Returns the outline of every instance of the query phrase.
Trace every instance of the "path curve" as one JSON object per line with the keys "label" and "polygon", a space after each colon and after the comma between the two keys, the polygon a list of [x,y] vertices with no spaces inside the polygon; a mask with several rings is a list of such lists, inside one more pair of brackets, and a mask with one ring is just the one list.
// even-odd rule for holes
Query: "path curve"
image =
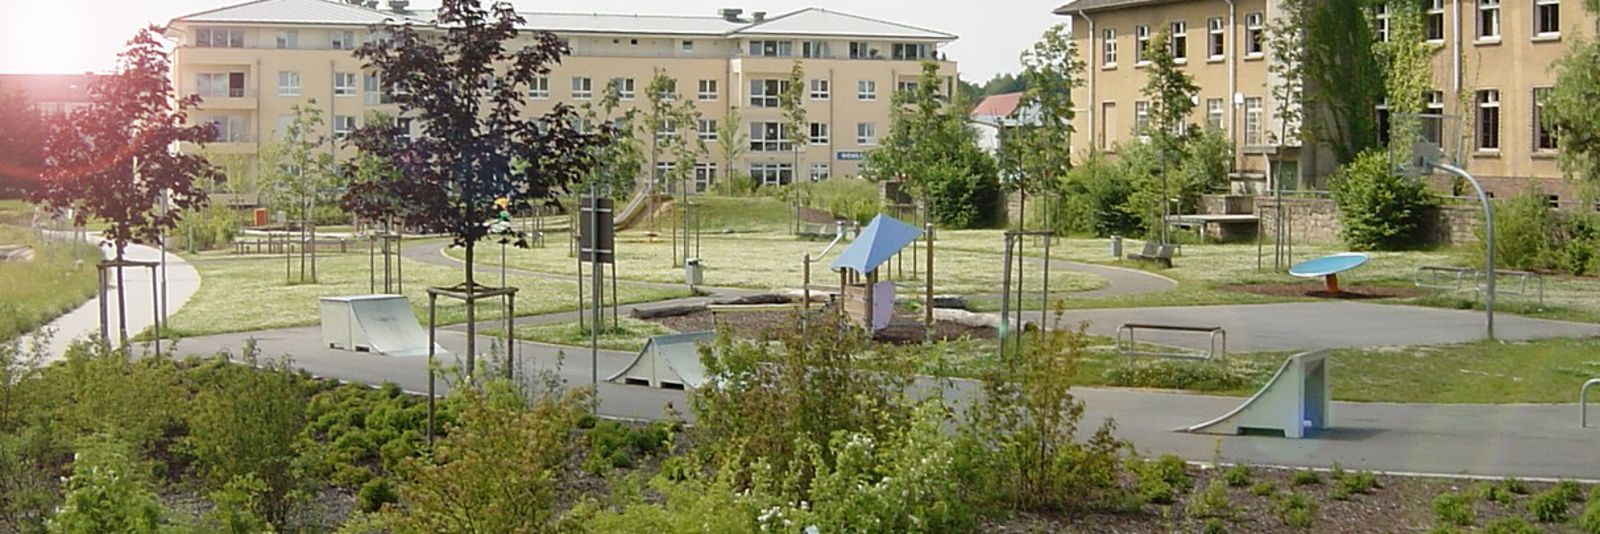
{"label": "path curve", "polygon": [[[22,342],[26,348],[41,332],[52,332],[47,348],[47,362],[63,358],[72,342],[97,335],[99,330],[99,298],[91,298],[83,304],[30,334]],[[150,272],[143,268],[127,268],[124,272],[128,335],[131,339],[155,323],[154,301],[159,293],[152,293]],[[169,252],[166,256],[167,317],[170,317],[183,307],[199,288],[201,280],[197,270],[181,257]],[[138,261],[159,261],[163,253],[156,248],[137,244],[129,244],[123,257]],[[110,335],[114,341],[119,337],[116,331],[118,320],[114,286],[107,288],[111,299],[108,314],[108,322],[111,326]],[[99,246],[104,257],[111,258],[115,255],[114,247],[103,243]],[[98,235],[90,234],[89,239],[99,239]]]}

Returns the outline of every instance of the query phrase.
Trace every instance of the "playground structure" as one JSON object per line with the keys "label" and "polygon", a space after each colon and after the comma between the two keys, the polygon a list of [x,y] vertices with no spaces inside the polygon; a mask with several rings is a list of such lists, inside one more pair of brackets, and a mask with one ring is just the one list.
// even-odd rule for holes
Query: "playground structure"
{"label": "playground structure", "polygon": [[[367,352],[398,357],[415,357],[429,354],[429,335],[420,327],[408,300],[404,296],[392,294],[377,294],[356,296],[319,297],[322,342],[330,348],[359,352]],[[445,353],[444,348],[435,345],[434,353]]]}
{"label": "playground structure", "polygon": [[[892,326],[895,294],[894,281],[881,279],[880,267],[906,247],[915,243],[925,232],[892,217],[880,214],[873,219],[830,266],[840,274],[839,294],[842,311],[872,333]],[[926,329],[932,324],[933,266],[933,240],[930,235],[928,244],[924,302],[924,322],[914,324]],[[809,256],[806,260],[806,277],[809,281]],[[927,233],[931,235],[932,227],[928,224]]]}
{"label": "playground structure", "polygon": [[1192,433],[1236,435],[1257,431],[1280,432],[1286,438],[1297,439],[1304,438],[1306,429],[1322,429],[1328,426],[1331,405],[1327,366],[1329,351],[1322,350],[1296,354],[1288,358],[1268,382],[1258,392],[1232,411],[1215,419],[1177,430]]}
{"label": "playground structure", "polygon": [[715,332],[705,331],[655,336],[650,337],[645,346],[627,367],[607,378],[607,382],[656,388],[680,390],[698,388],[706,382],[705,369],[699,358],[699,344],[715,338]]}
{"label": "playground structure", "polygon": [[1370,259],[1366,254],[1350,252],[1333,254],[1310,260],[1292,266],[1288,271],[1290,275],[1303,278],[1315,278],[1320,277],[1324,279],[1327,292],[1331,295],[1337,295],[1341,293],[1338,276],[1339,274],[1353,269],[1366,263]]}

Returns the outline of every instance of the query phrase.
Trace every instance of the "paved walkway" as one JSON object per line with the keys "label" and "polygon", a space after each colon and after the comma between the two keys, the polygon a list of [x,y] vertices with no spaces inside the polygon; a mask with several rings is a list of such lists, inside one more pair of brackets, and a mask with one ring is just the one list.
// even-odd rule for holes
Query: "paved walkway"
{"label": "paved walkway", "polygon": [[[1352,469],[1435,474],[1600,479],[1600,428],[1578,429],[1576,405],[1410,405],[1334,402],[1331,429],[1301,441],[1267,437],[1194,435],[1171,430],[1219,416],[1244,399],[1115,389],[1077,388],[1073,392],[1086,403],[1083,432],[1092,432],[1103,419],[1115,419],[1118,437],[1129,439],[1145,454],[1173,453],[1190,460],[1211,461],[1220,441],[1222,461],[1326,468],[1336,464]],[[238,352],[248,339],[255,339],[266,357],[291,354],[295,366],[320,376],[364,383],[393,382],[411,392],[427,391],[426,357],[404,358],[331,350],[321,346],[317,327],[272,331],[185,339],[178,347],[182,354],[209,355],[224,350]],[[668,405],[688,415],[685,392],[601,383],[599,390],[602,415],[646,419],[660,418]],[[589,350],[518,342],[518,351],[525,368],[556,372],[570,384],[588,384],[592,372]],[[597,360],[601,379],[626,367],[633,354],[602,350]],[[950,397],[957,402],[967,402],[978,389],[975,383],[957,380]],[[442,331],[439,340],[449,350],[462,350],[466,335],[455,331]]]}
{"label": "paved walkway", "polygon": [[[49,360],[61,358],[73,341],[99,335],[99,298],[92,298],[79,307],[59,317],[40,330],[53,332],[48,348]],[[127,335],[131,338],[154,325],[156,315],[154,302],[160,292],[152,292],[151,272],[146,268],[124,268],[125,299]],[[175,254],[167,253],[166,258],[166,303],[168,317],[180,309],[199,289],[200,279],[198,272],[187,262]],[[108,312],[109,336],[114,344],[121,338],[118,329],[119,322],[114,270],[108,274],[112,277],[108,285]],[[129,244],[125,252],[125,258],[138,261],[160,261],[162,254],[158,249],[142,245]],[[115,251],[111,245],[101,245],[101,250],[106,258],[114,258]],[[89,239],[100,239],[95,235],[90,234]],[[159,269],[155,278],[161,278]],[[25,347],[30,341],[24,340]]]}

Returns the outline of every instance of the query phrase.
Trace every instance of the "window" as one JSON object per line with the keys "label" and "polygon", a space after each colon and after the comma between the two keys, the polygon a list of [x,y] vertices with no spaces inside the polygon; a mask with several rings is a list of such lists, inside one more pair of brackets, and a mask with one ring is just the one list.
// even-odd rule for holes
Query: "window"
{"label": "window", "polygon": [[704,142],[715,142],[719,139],[718,132],[718,122],[714,119],[697,119],[696,129],[700,140]]}
{"label": "window", "polygon": [[240,48],[244,47],[243,30],[239,29],[209,28],[200,28],[196,30],[195,46],[200,47],[231,48]]}
{"label": "window", "polygon": [[676,139],[679,137],[679,132],[676,124],[672,119],[668,118],[658,124],[658,128],[655,133],[655,139],[659,141],[663,140]]}
{"label": "window", "polygon": [[279,114],[276,118],[276,125],[273,131],[275,138],[280,141],[288,139],[290,126],[293,124],[293,114]]}
{"label": "window", "polygon": [[717,99],[718,95],[718,81],[714,79],[706,79],[698,81],[697,99],[701,101],[712,101]]}
{"label": "window", "polygon": [[877,59],[877,51],[871,48],[867,42],[849,42],[849,55],[850,59]]}
{"label": "window", "polygon": [[1477,150],[1492,152],[1498,151],[1500,147],[1500,99],[1498,90],[1479,90],[1476,95],[1477,111]]}
{"label": "window", "polygon": [[334,115],[333,128],[335,138],[341,140],[348,139],[356,128],[356,119],[354,116],[342,115]]}
{"label": "window", "polygon": [[677,90],[677,80],[674,78],[669,78],[664,81],[663,86],[658,93],[658,98],[665,101],[671,101],[676,100],[678,91]]}
{"label": "window", "polygon": [[380,76],[371,74],[364,75],[364,97],[365,103],[370,105],[389,104],[394,102],[387,88],[382,85]]}
{"label": "window", "polygon": [[354,96],[356,93],[357,73],[341,73],[335,73],[334,80],[334,96]]}
{"label": "window", "polygon": [[219,72],[217,73],[198,73],[197,78],[197,89],[196,93],[203,97],[224,98],[241,98],[246,96],[245,81],[245,72]]}
{"label": "window", "polygon": [[1558,149],[1558,141],[1554,130],[1546,121],[1545,116],[1546,102],[1553,90],[1549,87],[1533,88],[1533,124],[1534,148],[1538,151],[1552,151]]}
{"label": "window", "polygon": [[827,100],[830,98],[831,90],[829,79],[813,79],[809,81],[809,97],[813,100]]}
{"label": "window", "polygon": [[1208,59],[1222,59],[1225,54],[1225,22],[1223,18],[1217,17],[1208,20]]}
{"label": "window", "polygon": [[1149,62],[1146,58],[1148,52],[1148,48],[1150,37],[1150,30],[1148,26],[1142,25],[1135,27],[1136,41],[1135,57],[1136,63],[1141,65]]}
{"label": "window", "polygon": [[685,40],[681,42],[681,50],[686,52],[690,52],[694,51],[695,47],[695,42],[691,40]]}
{"label": "window", "polygon": [[548,99],[550,96],[549,77],[545,76],[537,76],[530,81],[529,94],[530,98],[537,99]]}
{"label": "window", "polygon": [[298,31],[294,30],[281,30],[277,32],[276,41],[276,47],[280,49],[293,49],[298,48]]}
{"label": "window", "polygon": [[1206,100],[1207,119],[1207,123],[1210,128],[1217,130],[1222,130],[1224,121],[1225,108],[1223,99],[1219,98],[1211,98]]}
{"label": "window", "polygon": [[667,178],[672,169],[674,162],[668,161],[660,161],[656,163],[654,171],[654,179],[659,184],[667,184]]}
{"label": "window", "polygon": [[1500,36],[1500,0],[1478,0],[1478,17],[1477,40],[1498,40]]}
{"label": "window", "polygon": [[355,43],[354,32],[349,30],[335,30],[330,33],[330,47],[337,50],[350,50],[354,48]]}
{"label": "window", "polygon": [[1534,0],[1535,7],[1534,20],[1535,29],[1537,37],[1552,37],[1560,35],[1560,0]]}
{"label": "window", "polygon": [[787,88],[788,80],[766,79],[751,80],[750,99],[751,107],[770,108],[779,107],[780,96]]}
{"label": "window", "polygon": [[1246,146],[1260,146],[1264,145],[1263,132],[1264,128],[1263,101],[1262,97],[1245,97],[1244,137]]}
{"label": "window", "polygon": [[1185,63],[1187,60],[1187,23],[1181,22],[1171,22],[1169,42],[1174,60],[1176,63]]}
{"label": "window", "polygon": [[860,80],[858,83],[858,100],[865,101],[872,101],[876,100],[876,81],[872,80]]}
{"label": "window", "polygon": [[1377,140],[1379,145],[1387,145],[1391,143],[1392,123],[1392,115],[1388,105],[1387,97],[1384,97],[1375,108],[1375,118],[1377,133]]}
{"label": "window", "polygon": [[278,92],[279,96],[300,96],[301,79],[298,71],[278,71]]}
{"label": "window", "polygon": [[1426,91],[1425,95],[1426,115],[1421,119],[1422,134],[1425,140],[1437,144],[1442,143],[1443,129],[1443,114],[1445,109],[1443,91]]}
{"label": "window", "polygon": [[915,93],[918,87],[919,83],[918,81],[907,81],[901,80],[896,82],[896,87],[895,89],[896,93],[909,95]]}
{"label": "window", "polygon": [[804,58],[832,58],[829,43],[824,41],[808,41],[803,43],[802,50]]}
{"label": "window", "polygon": [[813,182],[826,180],[830,178],[830,167],[828,163],[812,163],[810,169],[810,178]]}
{"label": "window", "polygon": [[808,140],[809,144],[818,145],[825,145],[830,143],[830,131],[828,123],[818,122],[811,122],[809,125],[809,136]]}
{"label": "window", "polygon": [[1150,119],[1149,108],[1151,104],[1147,101],[1136,101],[1134,107],[1135,112],[1134,129],[1134,134],[1142,139],[1147,139]]}
{"label": "window", "polygon": [[575,99],[588,99],[592,98],[592,79],[588,77],[574,77],[571,79],[572,97]]}
{"label": "window", "polygon": [[763,185],[783,185],[793,182],[793,165],[785,163],[751,164],[751,176],[754,181]]}
{"label": "window", "polygon": [[752,40],[749,44],[749,55],[757,57],[790,57],[792,54],[792,42],[788,41],[762,40]]}
{"label": "window", "polygon": [[891,45],[892,58],[896,60],[921,60],[930,58],[929,49],[929,45],[925,43],[895,43]]}
{"label": "window", "polygon": [[608,88],[622,100],[630,100],[634,99],[636,95],[635,86],[635,80],[631,78],[622,78],[618,77],[611,80]]}
{"label": "window", "polygon": [[695,165],[695,193],[705,193],[716,180],[716,163],[702,162]]}
{"label": "window", "polygon": [[1265,38],[1265,30],[1263,17],[1262,13],[1257,12],[1247,14],[1245,18],[1246,34],[1245,44],[1246,48],[1245,56],[1249,57],[1259,57],[1264,54]]}
{"label": "window", "polygon": [[793,146],[788,139],[787,125],[779,122],[752,122],[750,132],[750,150],[756,152],[763,152],[786,151],[792,150]]}
{"label": "window", "polygon": [[1386,2],[1379,2],[1374,7],[1374,31],[1379,41],[1387,43],[1390,39],[1390,34],[1391,22],[1390,9]]}
{"label": "window", "polygon": [[212,140],[216,142],[235,143],[250,141],[249,132],[246,126],[246,117],[237,115],[221,115],[205,119],[213,128]]}
{"label": "window", "polygon": [[1444,0],[1431,0],[1430,6],[1426,13],[1425,35],[1427,40],[1432,41],[1442,41],[1444,37],[1445,17]]}
{"label": "window", "polygon": [[1116,29],[1104,29],[1102,35],[1102,66],[1108,68],[1115,67],[1117,60],[1117,54]]}
{"label": "window", "polygon": [[876,127],[876,123],[866,122],[857,124],[857,133],[856,144],[864,146],[876,146],[878,141]]}

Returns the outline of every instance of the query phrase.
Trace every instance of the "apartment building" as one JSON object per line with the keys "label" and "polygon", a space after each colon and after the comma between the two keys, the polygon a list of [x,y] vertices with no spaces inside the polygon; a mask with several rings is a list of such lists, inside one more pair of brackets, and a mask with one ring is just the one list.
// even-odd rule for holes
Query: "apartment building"
{"label": "apartment building", "polygon": [[0,93],[20,92],[40,113],[48,115],[69,114],[75,110],[88,107],[91,102],[89,89],[98,76],[91,73],[79,74],[0,74]]}
{"label": "apartment building", "polygon": [[[957,37],[947,33],[817,8],[781,14],[725,9],[709,16],[522,12],[528,31],[550,31],[567,42],[573,53],[529,89],[528,112],[543,113],[562,103],[575,106],[598,101],[614,79],[624,106],[647,106],[644,90],[659,70],[676,79],[677,98],[693,99],[703,117],[697,127],[710,152],[697,169],[697,188],[703,190],[724,174],[717,128],[731,107],[738,106],[748,151],[733,164],[762,184],[858,175],[865,156],[888,130],[892,92],[914,86],[924,60],[938,60],[947,88],[953,87],[957,65],[943,59],[938,49]],[[371,112],[397,113],[376,74],[365,70],[351,52],[373,36],[375,26],[407,23],[427,29],[433,13],[408,9],[405,0],[393,0],[382,10],[373,1],[360,6],[326,0],[260,0],[177,18],[169,24],[167,36],[177,42],[172,76],[175,86],[205,98],[194,120],[216,123],[219,137],[207,150],[239,154],[257,154],[286,128],[292,106],[317,102],[328,122],[325,134],[339,138],[360,125]],[[787,86],[791,66],[799,61],[805,73],[808,131],[791,132],[778,106],[778,96]],[[330,151],[347,158],[353,149],[330,143]],[[794,141],[805,139],[796,167]]]}
{"label": "apartment building", "polygon": [[[1333,162],[1324,150],[1280,144],[1272,87],[1277,82],[1269,72],[1268,24],[1280,15],[1276,0],[1073,0],[1054,12],[1072,18],[1073,38],[1087,65],[1086,84],[1073,95],[1080,106],[1077,127],[1088,134],[1074,140],[1074,152],[1111,148],[1134,137],[1146,120],[1147,100],[1139,93],[1147,79],[1141,51],[1161,29],[1169,30],[1175,57],[1201,89],[1192,123],[1220,127],[1235,144],[1235,189],[1258,190],[1267,186],[1268,157],[1274,153],[1291,162],[1281,168],[1286,188],[1323,189]],[[1429,113],[1444,116],[1425,127],[1426,133],[1443,144],[1455,143],[1467,168],[1485,181],[1486,188],[1506,196],[1532,184],[1556,196],[1570,196],[1555,161],[1556,140],[1540,123],[1536,96],[1555,82],[1550,65],[1562,53],[1564,39],[1596,29],[1594,18],[1583,10],[1580,0],[1431,0],[1424,25],[1428,41],[1437,47],[1432,63],[1433,88],[1425,96]],[[1380,3],[1372,14],[1378,39],[1388,39],[1388,9]],[[1381,106],[1373,112],[1383,124],[1388,114]]]}

